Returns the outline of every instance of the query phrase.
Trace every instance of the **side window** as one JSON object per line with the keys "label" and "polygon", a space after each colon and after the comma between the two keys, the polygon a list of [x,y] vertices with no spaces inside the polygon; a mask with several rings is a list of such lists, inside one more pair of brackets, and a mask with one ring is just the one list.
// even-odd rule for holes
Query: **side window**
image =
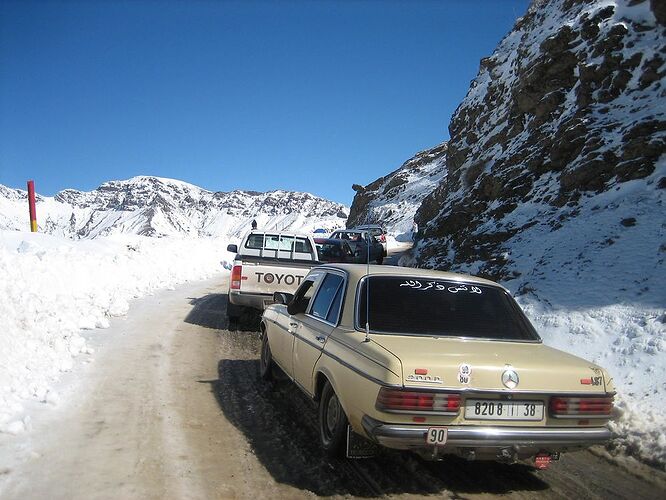
{"label": "side window", "polygon": [[310,253],[312,252],[312,248],[310,243],[309,240],[301,238],[296,238],[294,251],[300,253]]}
{"label": "side window", "polygon": [[344,292],[344,286],[340,286],[333,301],[328,313],[326,320],[330,323],[337,324],[339,318],[340,310],[340,306]]}
{"label": "side window", "polygon": [[264,234],[251,234],[248,238],[245,247],[252,249],[259,249],[263,248],[264,244]]}
{"label": "side window", "polygon": [[296,291],[293,300],[300,305],[299,309],[306,311],[316,288],[315,284],[321,279],[322,273],[309,274]]}
{"label": "side window", "polygon": [[[312,306],[311,313],[315,317],[329,321],[329,314],[337,296],[342,287],[343,279],[340,275],[328,273],[322,283],[316,296]],[[334,318],[337,322],[337,317]]]}

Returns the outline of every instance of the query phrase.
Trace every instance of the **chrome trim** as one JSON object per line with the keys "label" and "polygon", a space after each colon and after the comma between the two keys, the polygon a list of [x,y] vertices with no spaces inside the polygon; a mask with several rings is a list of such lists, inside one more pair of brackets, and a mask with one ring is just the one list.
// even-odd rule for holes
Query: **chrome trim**
{"label": "chrome trim", "polygon": [[569,391],[565,393],[561,391],[549,390],[527,390],[493,389],[488,389],[464,387],[442,387],[414,385],[409,385],[405,384],[404,389],[426,390],[433,392],[446,392],[469,393],[483,393],[511,395],[521,395],[525,394],[530,395],[559,396],[563,397],[572,396],[579,396],[584,395],[592,397],[597,397],[611,395],[615,393],[609,393],[575,392]]}
{"label": "chrome trim", "polygon": [[[553,448],[578,448],[606,442],[611,438],[611,432],[607,427],[591,428],[542,428],[487,426],[445,426],[449,435],[446,444],[441,448],[457,448],[461,447],[480,448],[487,448],[522,447],[530,449]],[[379,444],[390,448],[403,449],[433,449],[425,443],[425,436],[429,427],[421,425],[397,424],[385,424],[366,415],[362,419],[362,425],[368,437]]]}
{"label": "chrome trim", "polygon": [[[355,347],[344,342],[340,339],[330,335],[327,339],[333,342],[336,342],[341,345],[352,351],[360,356],[392,373],[394,375],[399,378],[402,376],[400,373],[396,373],[387,366],[384,365],[375,359],[360,351]],[[402,370],[402,361],[399,360],[401,359],[381,345],[377,344],[397,359],[400,364],[401,372]],[[404,387],[404,384],[401,385],[395,384],[390,387]],[[331,358],[338,359],[337,356],[331,355]],[[384,385],[382,382],[380,385]]]}
{"label": "chrome trim", "polygon": [[322,343],[314,342],[309,339],[294,333],[294,337],[297,339],[319,351],[323,351],[323,345]]}
{"label": "chrome trim", "polygon": [[[325,350],[322,350],[323,355],[325,355],[337,362],[343,366],[351,370],[364,378],[373,382],[381,386],[393,388],[401,388],[404,386],[401,384],[388,384],[384,381],[370,375],[362,371],[350,364],[344,361],[340,358],[330,353]],[[392,373],[392,371],[385,367],[379,365],[386,369]]]}

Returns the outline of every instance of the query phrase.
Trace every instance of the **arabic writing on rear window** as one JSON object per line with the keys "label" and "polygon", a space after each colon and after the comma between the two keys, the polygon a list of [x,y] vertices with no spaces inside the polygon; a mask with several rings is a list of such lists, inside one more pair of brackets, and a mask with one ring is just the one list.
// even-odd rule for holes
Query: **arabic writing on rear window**
{"label": "arabic writing on rear window", "polygon": [[425,291],[429,290],[444,291],[451,293],[457,293],[462,292],[476,294],[483,294],[482,289],[476,286],[461,284],[453,284],[444,282],[430,281],[408,280],[401,284],[400,287],[407,287],[418,290]]}
{"label": "arabic writing on rear window", "polygon": [[372,276],[361,281],[361,288],[358,292],[357,327],[363,331],[366,323],[368,284],[370,309],[369,320],[370,330],[374,332],[413,335],[463,337],[504,340],[539,340],[538,335],[513,299],[500,287],[443,280],[394,276]]}

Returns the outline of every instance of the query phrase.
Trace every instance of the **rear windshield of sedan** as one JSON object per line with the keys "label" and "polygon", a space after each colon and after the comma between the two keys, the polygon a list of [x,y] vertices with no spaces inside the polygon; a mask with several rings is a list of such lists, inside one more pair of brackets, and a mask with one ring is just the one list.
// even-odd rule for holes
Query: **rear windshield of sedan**
{"label": "rear windshield of sedan", "polygon": [[366,323],[367,284],[369,280],[370,317],[369,328],[371,332],[412,335],[461,337],[506,340],[539,340],[539,336],[514,300],[501,288],[441,280],[387,276],[374,276],[362,281],[360,286],[357,316],[357,328],[364,331]]}

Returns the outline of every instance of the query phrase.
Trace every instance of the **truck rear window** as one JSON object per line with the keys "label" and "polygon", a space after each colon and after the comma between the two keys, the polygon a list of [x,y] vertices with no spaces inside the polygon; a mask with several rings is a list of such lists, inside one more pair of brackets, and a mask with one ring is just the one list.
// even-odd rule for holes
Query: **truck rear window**
{"label": "truck rear window", "polygon": [[312,247],[309,240],[305,238],[275,234],[250,234],[244,247],[249,249],[272,250],[300,253],[312,253]]}
{"label": "truck rear window", "polygon": [[367,305],[368,281],[369,285],[370,316],[369,327],[371,332],[413,335],[463,337],[505,340],[521,340],[534,341],[539,340],[539,336],[514,300],[503,290],[495,287],[448,281],[396,276],[373,276],[361,281],[357,311],[357,329],[365,330]]}

